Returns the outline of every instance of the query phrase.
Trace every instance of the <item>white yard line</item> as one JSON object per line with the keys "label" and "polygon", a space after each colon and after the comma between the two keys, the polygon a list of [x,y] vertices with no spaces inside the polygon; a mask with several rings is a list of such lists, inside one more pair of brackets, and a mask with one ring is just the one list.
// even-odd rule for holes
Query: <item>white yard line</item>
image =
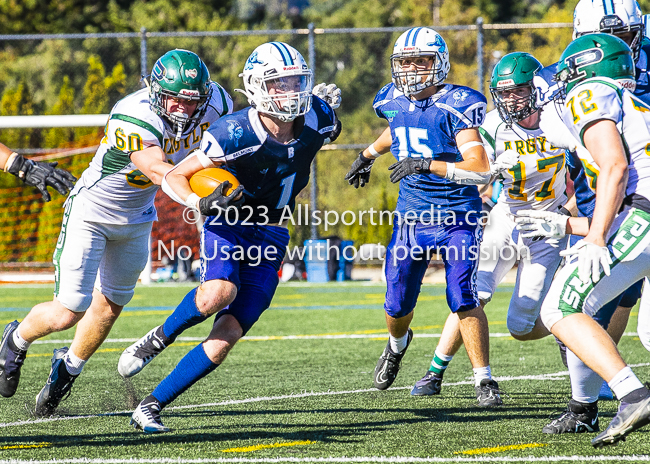
{"label": "white yard line", "polygon": [[[268,397],[258,397],[199,404],[169,407],[165,409],[168,411],[205,408],[210,407],[235,405],[252,403],[325,396],[358,394],[362,393],[377,392],[374,388],[366,389],[339,391],[315,392],[306,392]],[[55,417],[6,423],[0,423],[0,428],[4,428],[53,422],[86,419],[90,419],[131,414],[132,410],[122,411],[88,415]],[[568,376],[568,371],[561,371],[554,373],[535,375],[514,376],[494,377],[498,381],[539,380],[545,381],[546,380],[552,381],[561,380]],[[444,382],[443,385],[447,387],[449,386],[470,385],[475,382],[472,380],[456,382]],[[411,386],[390,388],[389,390],[403,390],[413,388]],[[643,364],[630,365],[630,367],[641,367],[650,366],[650,363],[641,363]]]}
{"label": "white yard line", "polygon": [[617,456],[609,455],[597,455],[583,456],[574,455],[572,456],[550,456],[536,457],[532,456],[510,457],[483,456],[479,457],[455,457],[451,458],[431,457],[382,456],[370,457],[361,456],[357,457],[322,457],[248,458],[224,458],[202,459],[171,458],[145,459],[134,458],[130,459],[92,459],[88,458],[49,460],[0,460],[0,464],[61,464],[65,463],[74,464],[174,464],[178,463],[201,464],[221,463],[225,464],[282,463],[479,463],[502,462],[516,463],[523,462],[538,462],[542,463],[551,462],[604,462],[648,462],[650,455],[621,455]]}
{"label": "white yard line", "polygon": [[[365,339],[388,338],[388,333],[366,334],[349,334],[344,333],[340,334],[324,334],[302,335],[272,336],[245,336],[240,340],[253,341],[297,340],[312,339]],[[46,340],[38,340],[32,343],[33,345],[42,344],[62,344],[71,343],[72,339],[50,339]],[[139,340],[138,338],[120,338],[116,339],[107,339],[102,343],[133,343]],[[441,334],[419,333],[421,334],[414,334],[414,338],[440,338]],[[175,340],[182,341],[203,341],[206,337],[179,337]],[[511,333],[490,333],[490,338],[504,338],[511,337]],[[625,332],[623,336],[638,336],[637,332]]]}

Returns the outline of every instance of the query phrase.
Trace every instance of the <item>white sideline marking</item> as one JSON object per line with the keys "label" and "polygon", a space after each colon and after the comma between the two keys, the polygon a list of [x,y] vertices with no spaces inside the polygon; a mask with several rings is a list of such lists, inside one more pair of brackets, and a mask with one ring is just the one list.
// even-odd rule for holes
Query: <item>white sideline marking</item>
{"label": "white sideline marking", "polygon": [[78,464],[166,464],[187,463],[191,464],[228,463],[240,463],[244,464],[261,463],[465,463],[498,462],[584,462],[586,458],[590,462],[647,462],[650,456],[646,455],[613,456],[609,455],[591,456],[579,456],[575,456],[511,457],[455,457],[451,458],[433,457],[403,457],[399,456],[357,457],[307,457],[303,458],[295,457],[263,458],[224,458],[202,459],[163,458],[155,459],[92,459],[86,458],[51,460],[0,460],[0,464],[59,464],[63,463]]}
{"label": "white sideline marking", "polygon": [[[244,336],[240,340],[255,341],[290,340],[319,339],[367,339],[388,337],[388,333],[379,333],[375,334],[326,334],[304,335],[274,336]],[[72,343],[73,339],[56,340],[52,338],[47,340],[38,340],[33,342],[32,345],[43,344],[61,344]],[[139,338],[120,338],[116,339],[107,339],[102,343],[133,343],[139,340]],[[204,341],[206,337],[179,337],[175,340],[182,341]],[[414,338],[440,338],[441,334],[414,334]],[[490,333],[490,338],[502,338],[511,337],[511,333]],[[626,332],[622,336],[638,336],[637,332]]]}
{"label": "white sideline marking", "polygon": [[[342,395],[373,392],[378,392],[373,388],[365,389],[342,391],[312,392],[305,392],[297,394],[282,395],[271,397],[262,397],[248,398],[237,400],[232,400],[194,405],[177,406],[166,408],[169,411],[174,410],[193,409],[217,406],[223,406],[290,399],[335,395]],[[14,422],[10,423],[0,423],[0,428],[28,425],[61,421],[98,418],[132,414],[131,410],[123,411],[93,414],[89,415],[56,417]],[[535,380],[560,380],[569,375],[568,371],[562,371],[554,373],[535,375],[494,377],[498,381]],[[474,381],[472,380],[456,382],[444,382],[443,386],[473,385]],[[650,363],[643,363],[639,364],[629,365],[631,367],[641,367],[650,366]],[[389,390],[402,390],[413,388],[408,386],[406,387],[399,387],[389,388]],[[0,460],[0,464],[4,462]]]}

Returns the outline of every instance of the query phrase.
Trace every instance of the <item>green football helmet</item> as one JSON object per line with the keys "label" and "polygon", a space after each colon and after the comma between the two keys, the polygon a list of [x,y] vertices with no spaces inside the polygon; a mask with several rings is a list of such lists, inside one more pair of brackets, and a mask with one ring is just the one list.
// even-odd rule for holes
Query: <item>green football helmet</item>
{"label": "green football helmet", "polygon": [[617,81],[624,87],[633,92],[636,86],[634,57],[630,48],[623,40],[611,34],[595,33],[578,37],[570,43],[562,54],[558,64],[555,80],[564,84],[565,94],[570,92],[577,84],[589,78],[598,76],[610,78]]}
{"label": "green football helmet", "polygon": [[537,110],[536,95],[533,78],[538,71],[542,69],[541,63],[529,53],[521,52],[515,52],[506,55],[498,62],[493,71],[490,86],[490,92],[501,119],[510,127],[515,123],[527,118]]}
{"label": "green football helmet", "polygon": [[[151,109],[169,124],[172,135],[179,141],[184,131],[193,130],[197,126],[203,117],[208,106],[212,91],[209,72],[205,64],[195,53],[179,49],[175,49],[166,53],[156,61],[152,69],[150,87],[150,103]],[[197,107],[191,115],[179,112],[168,112],[167,107],[167,101],[170,97],[198,102]]]}

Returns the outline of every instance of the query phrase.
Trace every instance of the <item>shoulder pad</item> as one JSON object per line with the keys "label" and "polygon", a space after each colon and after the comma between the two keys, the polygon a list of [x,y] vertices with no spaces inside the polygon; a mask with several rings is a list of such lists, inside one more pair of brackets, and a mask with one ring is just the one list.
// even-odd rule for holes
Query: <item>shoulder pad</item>
{"label": "shoulder pad", "polygon": [[446,104],[455,108],[462,112],[466,108],[480,102],[487,104],[486,97],[481,93],[468,87],[462,86],[454,86],[449,91],[442,99]]}
{"label": "shoulder pad", "polygon": [[391,101],[396,97],[396,93],[402,95],[400,92],[399,93],[392,82],[387,84],[378,91],[373,102],[373,107],[378,117],[382,118],[386,118],[381,111],[381,107],[385,104]]}

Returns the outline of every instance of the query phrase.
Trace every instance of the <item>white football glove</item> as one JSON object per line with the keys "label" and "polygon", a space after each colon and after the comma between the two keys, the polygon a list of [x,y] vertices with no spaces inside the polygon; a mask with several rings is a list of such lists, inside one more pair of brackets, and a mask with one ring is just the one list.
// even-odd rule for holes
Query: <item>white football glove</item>
{"label": "white football glove", "polygon": [[569,217],[561,214],[548,211],[536,210],[522,210],[517,212],[517,216],[515,219],[517,229],[522,232],[521,236],[524,238],[540,238],[562,239],[566,234],[566,226]]}
{"label": "white football glove", "polygon": [[585,284],[593,281],[594,284],[600,280],[601,267],[606,276],[610,276],[610,266],[612,262],[611,256],[607,247],[602,247],[584,240],[580,240],[575,245],[568,249],[560,252],[560,256],[570,257],[578,255],[578,277]]}
{"label": "white football glove", "polygon": [[553,101],[542,108],[540,119],[539,126],[547,140],[555,147],[566,149],[570,151],[575,151],[578,142],[561,119],[560,114],[562,108],[558,107]]}
{"label": "white football glove", "polygon": [[340,106],[341,102],[341,90],[334,84],[328,84],[322,83],[315,86],[312,91],[312,94],[320,98],[330,105],[332,109],[336,109]]}
{"label": "white football glove", "polygon": [[516,165],[519,161],[520,154],[510,148],[498,156],[495,160],[490,166],[490,171],[493,176],[495,176],[511,168]]}

